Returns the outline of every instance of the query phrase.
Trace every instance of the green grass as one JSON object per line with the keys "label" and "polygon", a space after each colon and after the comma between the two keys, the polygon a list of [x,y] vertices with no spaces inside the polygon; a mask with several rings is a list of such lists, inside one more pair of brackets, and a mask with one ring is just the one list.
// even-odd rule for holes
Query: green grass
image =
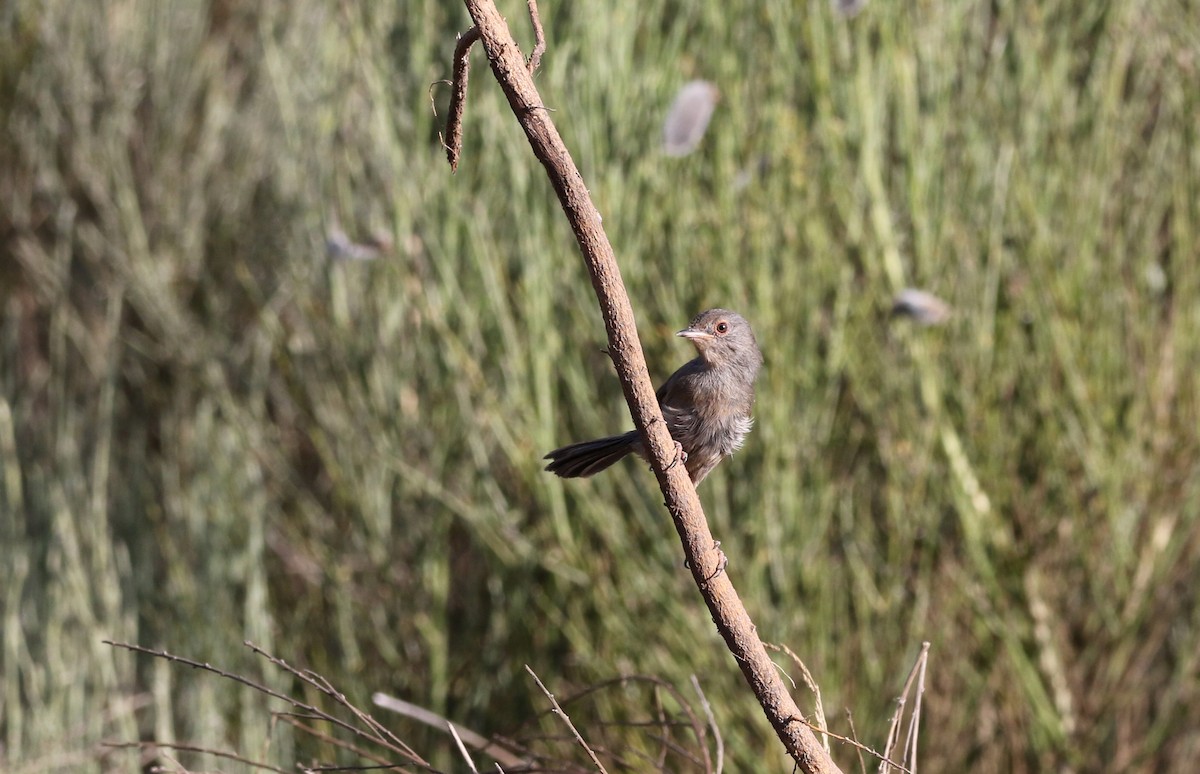
{"label": "green grass", "polygon": [[[524,664],[559,694],[625,674],[655,674],[688,691],[687,676],[699,675],[725,736],[730,771],[791,770],[679,561],[681,552],[651,475],[637,462],[588,481],[563,482],[541,472],[540,455],[565,442],[629,427],[603,330],[567,221],[478,49],[457,175],[440,149],[427,89],[449,75],[454,36],[468,26],[457,3],[9,2],[0,19],[0,767],[10,771],[132,770],[132,754],[98,750],[98,741],[157,737],[234,749],[288,763],[335,751],[271,728],[264,703],[248,690],[112,649],[100,639],[135,640],[295,688],[250,656],[244,638],[321,672],[363,706],[380,689],[422,704],[480,732],[509,732],[545,708]],[[921,743],[922,771],[1191,771],[1200,744],[1200,11],[1193,2],[875,3],[849,22],[823,2],[541,4],[549,48],[536,80],[601,210],[657,381],[690,355],[671,335],[698,310],[722,304],[754,323],[767,363],[747,447],[710,477],[700,491],[716,535],[761,635],[796,649],[820,683],[832,726],[879,747],[896,695],[922,640],[932,643]],[[718,84],[723,97],[699,152],[680,161],[658,153],[659,127],[676,88],[702,76]],[[951,324],[934,330],[888,324],[890,297],[907,284],[936,291],[957,309]],[[380,228],[395,237],[389,257],[367,264],[329,264],[323,235],[336,217],[354,237]],[[604,720],[649,716],[646,697],[616,691],[572,715],[585,734]],[[396,732],[452,771],[458,764],[446,737],[395,720]],[[527,49],[533,37],[519,1],[500,4]],[[181,756],[197,769],[230,764]],[[433,90],[443,117],[449,88]]]}

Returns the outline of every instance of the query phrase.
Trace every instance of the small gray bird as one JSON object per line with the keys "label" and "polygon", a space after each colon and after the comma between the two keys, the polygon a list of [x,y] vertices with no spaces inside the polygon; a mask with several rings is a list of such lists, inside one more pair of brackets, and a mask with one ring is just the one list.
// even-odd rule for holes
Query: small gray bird
{"label": "small gray bird", "polygon": [[[669,430],[680,450],[680,456],[693,482],[698,485],[724,457],[739,449],[752,426],[751,411],[754,399],[754,385],[763,360],[749,323],[737,313],[723,309],[711,309],[696,316],[687,328],[675,334],[691,340],[699,355],[678,369],[656,393]],[[588,477],[607,468],[630,453],[645,457],[640,434],[634,430],[623,434],[564,446],[545,455],[551,462],[545,469],[563,478]]]}

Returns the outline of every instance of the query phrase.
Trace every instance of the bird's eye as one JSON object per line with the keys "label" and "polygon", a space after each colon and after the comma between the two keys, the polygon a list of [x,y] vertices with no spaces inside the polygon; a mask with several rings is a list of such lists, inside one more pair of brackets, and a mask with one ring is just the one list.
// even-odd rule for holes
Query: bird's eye
{"label": "bird's eye", "polygon": [[722,335],[727,333],[729,329],[727,322],[721,320],[716,326],[716,331]]}

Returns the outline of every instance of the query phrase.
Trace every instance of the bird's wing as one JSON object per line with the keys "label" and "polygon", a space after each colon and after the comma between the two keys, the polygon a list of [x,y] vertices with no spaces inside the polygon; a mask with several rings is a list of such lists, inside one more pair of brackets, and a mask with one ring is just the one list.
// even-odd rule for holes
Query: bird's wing
{"label": "bird's wing", "polygon": [[670,405],[691,404],[692,391],[691,376],[699,370],[700,364],[698,358],[683,365],[664,382],[656,392],[656,396],[660,405],[665,407]]}
{"label": "bird's wing", "polygon": [[693,376],[703,367],[698,358],[681,367],[658,389],[656,396],[668,425],[674,435],[677,429],[693,424],[696,418]]}

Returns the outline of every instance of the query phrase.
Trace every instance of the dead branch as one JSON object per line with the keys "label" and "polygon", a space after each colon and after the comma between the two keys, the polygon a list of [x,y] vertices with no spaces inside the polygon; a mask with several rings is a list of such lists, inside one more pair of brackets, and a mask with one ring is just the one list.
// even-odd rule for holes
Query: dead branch
{"label": "dead branch", "polygon": [[724,759],[724,743],[712,709],[700,685],[698,678],[694,674],[689,676],[693,687],[699,697],[710,728],[713,732],[716,748],[716,763],[715,774],[722,774]]}
{"label": "dead branch", "polygon": [[[770,643],[764,643],[768,649],[785,653],[799,669],[806,685],[814,693],[814,711],[816,719],[816,725],[821,728],[827,728],[828,726],[824,710],[821,692],[819,687],[808,668],[794,651],[786,645],[781,646]],[[826,752],[830,752],[830,746],[828,740],[828,735],[823,735],[823,746]]]}
{"label": "dead branch", "polygon": [[890,759],[868,746],[862,744],[856,740],[836,733],[800,718],[799,721],[817,733],[831,737],[840,742],[850,745],[860,752],[860,764],[862,763],[861,752],[865,752],[881,761],[881,765],[894,767],[906,774],[913,774],[906,767]]}
{"label": "dead branch", "polygon": [[479,30],[473,26],[459,37],[454,53],[451,101],[448,109],[446,141],[443,143],[452,172],[456,171],[461,152],[462,142],[462,123],[469,76],[469,56],[470,48],[479,37]]}
{"label": "dead branch", "polygon": [[[378,706],[440,730],[447,731],[454,726],[450,720],[427,709],[381,692],[377,692],[372,695],[372,702]],[[505,767],[517,769],[532,767],[532,761],[521,757],[517,754],[471,730],[458,726],[455,731],[466,744],[492,758]]]}
{"label": "dead branch", "polygon": [[853,714],[848,706],[845,710],[847,720],[850,730],[852,743],[858,745],[856,749],[859,765],[859,769],[862,774],[866,774],[866,767],[862,752],[862,746],[857,742],[858,736],[853,720]]}
{"label": "dead branch", "polygon": [[475,764],[458,733],[453,723],[447,723],[448,730],[453,739],[460,754],[466,763],[470,771],[474,774],[478,774],[478,770]]}
{"label": "dead branch", "polygon": [[464,0],[493,71],[527,137],[535,156],[543,164],[581,248],[606,326],[610,353],[635,423],[682,542],[689,568],[718,628],[781,741],[802,772],[814,774],[840,771],[801,718],[802,714],[777,673],[727,573],[719,571],[721,559],[695,489],[683,466],[672,466],[675,455],[674,443],[664,422],[647,369],[628,295],[598,212],[580,174],[540,98],[523,55],[493,0]]}
{"label": "dead branch", "polygon": [[919,687],[911,722],[907,733],[913,736],[906,740],[901,753],[904,757],[911,742],[913,758],[906,758],[915,769],[915,753],[916,741],[915,737],[919,724],[920,699],[924,689],[924,676],[930,643],[923,642],[920,652],[907,678],[901,693],[897,700],[897,707],[890,724],[889,732],[882,759],[881,774],[888,774],[890,764],[905,771],[909,771],[891,762],[890,757],[894,752],[899,741],[899,730],[905,705],[914,683],[919,678]]}
{"label": "dead branch", "polygon": [[908,763],[911,774],[917,774],[917,745],[921,715],[922,701],[925,688],[925,676],[930,643],[924,641],[915,667],[917,671],[916,692],[909,727],[907,731],[904,746],[904,760]]}
{"label": "dead branch", "polygon": [[[657,698],[660,690],[674,699],[686,721],[671,720],[664,723],[662,718],[650,721],[624,721],[615,723],[599,722],[599,726],[632,728],[643,727],[678,727],[690,730],[700,748],[702,759],[664,736],[660,739],[670,750],[711,774],[713,768],[701,718],[685,699],[681,691],[667,681],[655,676],[634,674],[611,678],[588,686],[559,700],[559,705],[565,708],[581,702],[594,694],[616,687],[623,687],[633,684],[645,684],[653,688]],[[709,719],[716,735],[719,753],[724,754],[719,731],[709,709]],[[654,770],[664,770],[661,765]]]}
{"label": "dead branch", "polygon": [[253,652],[265,658],[274,665],[287,672],[323,693],[348,711],[369,729],[369,733],[351,726],[358,735],[368,738],[383,746],[406,755],[416,762],[428,766],[417,753],[392,732],[369,715],[348,701],[345,695],[335,689],[324,676],[310,670],[298,670],[282,659],[274,656],[248,640],[243,643]]}
{"label": "dead branch", "polygon": [[607,774],[607,771],[595,753],[582,737],[566,713],[562,709],[553,695],[545,686],[533,670],[526,664],[526,671],[532,676],[539,688],[550,701],[552,705],[554,713],[561,717],[572,733],[576,741],[586,752],[594,765],[601,774]]}
{"label": "dead branch", "polygon": [[535,35],[535,46],[526,64],[531,75],[536,71],[540,64],[540,60],[546,49],[546,42],[543,28],[538,11],[536,0],[527,0],[528,9]]}
{"label": "dead branch", "polygon": [[396,736],[349,703],[343,695],[333,690],[325,680],[314,673],[297,670],[247,641],[247,647],[270,660],[274,664],[329,696],[352,712],[356,718],[367,725],[370,730],[364,730],[314,706],[277,691],[240,675],[226,671],[212,665],[172,654],[164,650],[157,650],[133,644],[104,640],[104,644],[181,664],[208,672],[251,688],[258,692],[286,703],[306,713],[308,717],[329,723],[405,758],[412,764],[428,769],[433,767]]}
{"label": "dead branch", "polygon": [[134,749],[151,750],[166,749],[203,754],[225,759],[244,764],[252,768],[283,774],[291,774],[287,770],[278,768],[265,763],[252,760],[234,753],[196,745],[155,741],[151,740],[134,742],[102,742],[100,746],[111,749]]}
{"label": "dead branch", "polygon": [[297,713],[273,713],[273,718],[281,720],[294,728],[301,731],[317,741],[346,750],[364,759],[372,761],[382,767],[392,767],[397,765],[363,748],[324,732],[314,726],[301,722],[304,719],[321,719],[308,716],[302,716]]}

